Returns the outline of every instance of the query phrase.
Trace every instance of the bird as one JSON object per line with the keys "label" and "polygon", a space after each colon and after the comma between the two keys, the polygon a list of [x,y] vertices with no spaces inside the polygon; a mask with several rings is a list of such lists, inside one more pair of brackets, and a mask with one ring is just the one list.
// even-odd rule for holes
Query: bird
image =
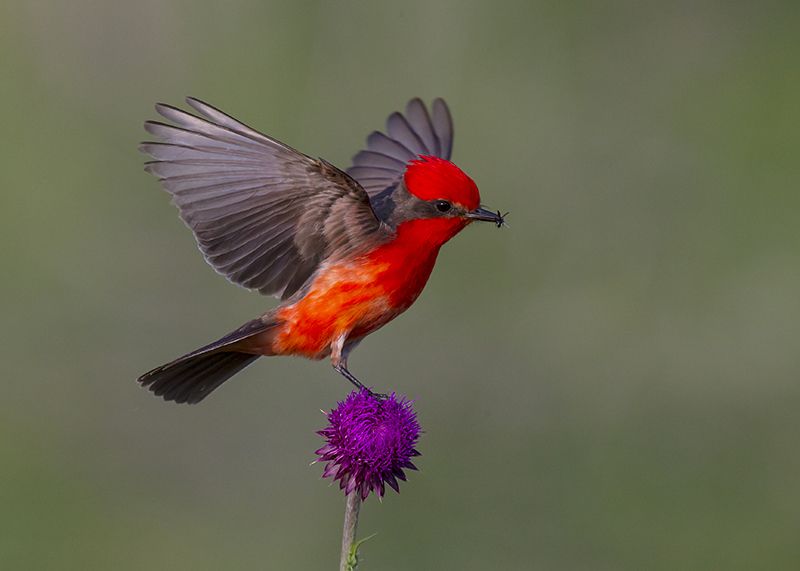
{"label": "bird", "polygon": [[446,102],[437,97],[429,108],[418,98],[410,99],[403,112],[394,112],[387,118],[385,132],[373,131],[346,171],[321,158],[314,158],[254,129],[198,98],[185,98],[192,113],[168,104],[156,103],[155,110],[166,121],[145,121],[145,131],[159,140],[141,143],[139,150],[151,157],[144,169],[157,178],[174,203],[208,264],[236,285],[281,299],[279,305],[213,342],[143,374],[137,382],[168,402],[196,404],[261,356],[299,356],[317,360],[329,357],[333,368],[359,389],[371,391],[348,369],[348,355],[366,337],[408,309],[419,296],[431,274],[441,246],[473,222],[484,221],[503,227],[506,214],[483,208],[477,184],[450,160],[453,143],[453,120]]}

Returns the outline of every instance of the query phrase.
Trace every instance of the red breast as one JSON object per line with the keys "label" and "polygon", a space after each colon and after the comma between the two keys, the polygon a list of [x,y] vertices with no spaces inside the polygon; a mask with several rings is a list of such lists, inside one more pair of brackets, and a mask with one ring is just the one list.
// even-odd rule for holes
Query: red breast
{"label": "red breast", "polygon": [[277,354],[297,354],[313,358],[323,358],[329,353],[331,342],[344,333],[352,340],[360,338],[376,330],[407,309],[417,298],[427,282],[435,263],[441,243],[458,231],[454,219],[411,220],[401,225],[394,240],[355,260],[331,263],[321,269],[305,296],[296,302],[279,309],[274,317],[282,323],[272,343],[271,352]]}

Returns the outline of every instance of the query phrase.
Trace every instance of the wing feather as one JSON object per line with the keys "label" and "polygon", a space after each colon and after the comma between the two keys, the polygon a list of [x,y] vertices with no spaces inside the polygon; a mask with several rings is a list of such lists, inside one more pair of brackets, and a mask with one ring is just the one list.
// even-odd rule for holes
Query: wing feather
{"label": "wing feather", "polygon": [[[177,206],[181,217],[192,231],[205,258],[214,269],[239,285],[284,298],[290,297],[305,284],[324,260],[344,254],[367,249],[388,237],[388,229],[380,223],[370,205],[367,191],[351,177],[325,161],[311,158],[276,140],[255,130],[198,99],[188,98],[187,103],[200,117],[166,104],[156,104],[156,111],[171,124],[158,121],[147,121],[144,128],[161,141],[143,143],[139,148],[154,159],[146,164],[146,170],[158,178]],[[389,141],[384,161],[394,170],[400,162],[394,154],[403,150]]]}
{"label": "wing feather", "polygon": [[453,120],[449,108],[443,99],[439,98],[434,100],[432,107],[432,125],[440,144],[440,157],[449,161],[452,155],[453,134]]}
{"label": "wing feather", "polygon": [[419,98],[414,98],[407,104],[406,113],[409,124],[415,125],[415,131],[431,155],[439,156],[440,151],[440,144],[438,138],[434,132],[430,116],[427,109],[423,103]]}
{"label": "wing feather", "polygon": [[372,165],[387,169],[392,169],[396,170],[405,168],[406,162],[392,156],[380,152],[368,150],[362,150],[353,159],[353,165]]}

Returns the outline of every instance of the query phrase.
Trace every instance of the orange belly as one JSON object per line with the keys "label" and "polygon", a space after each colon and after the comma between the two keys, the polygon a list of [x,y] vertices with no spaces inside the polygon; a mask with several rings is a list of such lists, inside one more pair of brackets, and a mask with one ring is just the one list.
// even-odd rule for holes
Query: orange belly
{"label": "orange belly", "polygon": [[274,315],[280,326],[272,341],[271,353],[281,355],[298,355],[318,359],[330,354],[331,344],[343,335],[350,341],[358,340],[379,328],[407,309],[420,294],[429,277],[436,259],[438,248],[431,252],[417,251],[404,256],[389,247],[352,261],[332,263],[321,268],[305,296],[296,302],[278,309]]}

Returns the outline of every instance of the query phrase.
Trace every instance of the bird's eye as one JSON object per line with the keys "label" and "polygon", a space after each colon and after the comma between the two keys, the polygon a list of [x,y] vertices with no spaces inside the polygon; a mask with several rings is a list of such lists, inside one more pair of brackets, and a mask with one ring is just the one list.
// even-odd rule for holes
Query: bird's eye
{"label": "bird's eye", "polygon": [[451,203],[445,200],[439,200],[435,202],[435,206],[438,211],[444,213],[449,211],[452,207]]}

